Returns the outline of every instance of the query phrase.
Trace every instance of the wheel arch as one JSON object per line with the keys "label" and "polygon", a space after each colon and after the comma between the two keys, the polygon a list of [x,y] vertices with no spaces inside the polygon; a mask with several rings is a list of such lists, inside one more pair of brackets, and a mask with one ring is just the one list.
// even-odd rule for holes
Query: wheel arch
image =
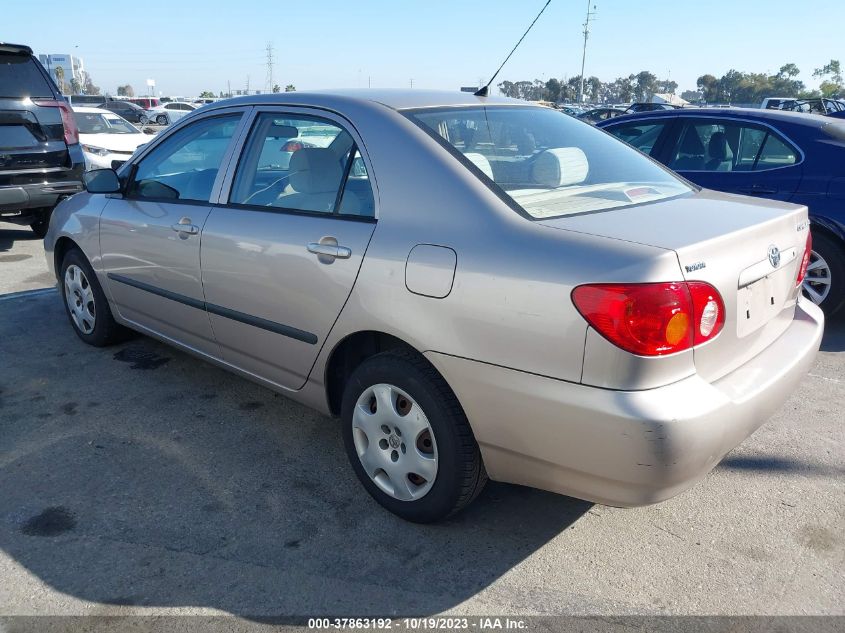
{"label": "wheel arch", "polygon": [[61,265],[66,253],[72,248],[76,248],[82,250],[78,243],[71,238],[63,235],[57,239],[54,248],[53,258],[54,260],[54,271],[57,278],[60,278],[61,269]]}
{"label": "wheel arch", "polygon": [[340,412],[344,386],[348,378],[357,367],[367,359],[379,353],[395,349],[402,349],[407,350],[424,358],[423,354],[413,346],[396,336],[376,330],[365,330],[349,334],[337,343],[332,350],[325,365],[324,380],[327,401],[329,409],[332,415],[338,416]]}

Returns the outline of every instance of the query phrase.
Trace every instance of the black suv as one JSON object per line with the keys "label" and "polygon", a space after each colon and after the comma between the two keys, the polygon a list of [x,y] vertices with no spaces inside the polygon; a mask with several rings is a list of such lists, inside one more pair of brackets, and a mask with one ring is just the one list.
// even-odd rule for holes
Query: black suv
{"label": "black suv", "polygon": [[29,226],[40,238],[46,234],[52,210],[61,198],[83,190],[84,159],[72,110],[28,46],[0,43],[0,220]]}

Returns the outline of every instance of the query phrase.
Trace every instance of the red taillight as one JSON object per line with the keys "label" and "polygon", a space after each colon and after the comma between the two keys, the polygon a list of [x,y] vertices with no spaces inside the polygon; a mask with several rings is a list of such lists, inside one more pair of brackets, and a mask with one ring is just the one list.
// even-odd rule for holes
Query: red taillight
{"label": "red taillight", "polygon": [[32,100],[37,105],[47,107],[54,107],[59,108],[64,130],[64,139],[67,145],[77,144],[79,140],[78,130],[74,116],[70,107],[65,101],[55,100]]}
{"label": "red taillight", "polygon": [[796,282],[796,287],[801,286],[806,275],[810,260],[812,248],[812,236],[809,230],[802,259],[799,269]]}
{"label": "red taillight", "polygon": [[717,290],[705,282],[671,282],[639,284],[593,284],[576,287],[572,293],[573,302],[584,318],[603,336],[618,347],[635,354],[645,356],[661,356],[683,351],[715,337],[723,327],[725,316],[724,304]]}
{"label": "red taillight", "polygon": [[303,149],[304,145],[300,142],[296,141],[288,141],[282,147],[281,151],[292,152],[299,151],[297,150]]}

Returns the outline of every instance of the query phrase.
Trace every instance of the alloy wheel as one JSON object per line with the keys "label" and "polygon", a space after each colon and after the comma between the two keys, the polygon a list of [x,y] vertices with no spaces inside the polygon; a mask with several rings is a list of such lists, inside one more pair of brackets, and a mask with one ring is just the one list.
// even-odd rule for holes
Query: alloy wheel
{"label": "alloy wheel", "polygon": [[831,271],[828,262],[819,254],[815,251],[811,251],[809,264],[807,268],[807,272],[802,284],[804,294],[817,305],[821,304],[829,295],[831,286]]}
{"label": "alloy wheel", "polygon": [[423,410],[407,393],[395,386],[381,383],[367,388],[357,400],[352,417],[353,439],[357,455],[364,470],[370,478],[383,492],[396,499],[404,501],[413,501],[419,499],[429,492],[435,481],[438,469],[438,455],[433,430]]}
{"label": "alloy wheel", "polygon": [[66,304],[73,322],[80,332],[87,335],[92,333],[96,324],[96,315],[95,300],[93,290],[86,276],[79,266],[72,264],[66,270],[64,278],[64,291]]}

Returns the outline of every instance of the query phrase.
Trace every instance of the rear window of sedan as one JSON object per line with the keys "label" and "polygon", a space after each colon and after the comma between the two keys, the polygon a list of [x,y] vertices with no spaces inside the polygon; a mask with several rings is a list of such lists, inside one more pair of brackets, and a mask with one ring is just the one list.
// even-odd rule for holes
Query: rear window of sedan
{"label": "rear window of sedan", "polygon": [[423,109],[404,112],[448,149],[466,166],[514,206],[531,218],[540,219],[607,210],[690,194],[692,188],[669,171],[613,137],[587,124],[555,110],[539,107],[491,106]]}

